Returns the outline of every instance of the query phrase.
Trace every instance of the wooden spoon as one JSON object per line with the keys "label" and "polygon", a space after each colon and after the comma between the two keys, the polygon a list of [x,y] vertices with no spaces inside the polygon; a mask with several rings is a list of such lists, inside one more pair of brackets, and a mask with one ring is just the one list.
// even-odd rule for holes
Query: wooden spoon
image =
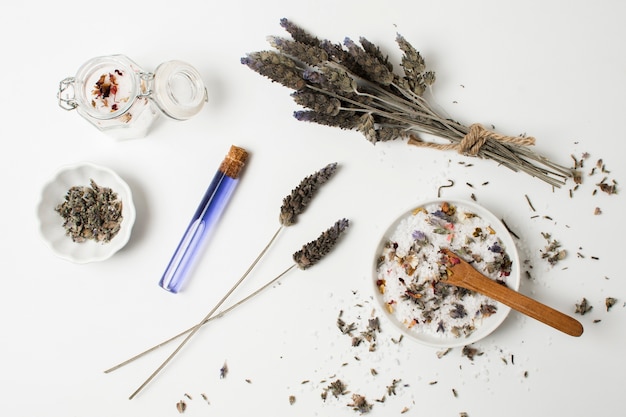
{"label": "wooden spoon", "polygon": [[484,276],[456,254],[448,249],[441,249],[448,258],[448,271],[447,283],[483,294],[537,320],[569,335],[579,337],[583,332],[583,325],[573,318],[492,280]]}

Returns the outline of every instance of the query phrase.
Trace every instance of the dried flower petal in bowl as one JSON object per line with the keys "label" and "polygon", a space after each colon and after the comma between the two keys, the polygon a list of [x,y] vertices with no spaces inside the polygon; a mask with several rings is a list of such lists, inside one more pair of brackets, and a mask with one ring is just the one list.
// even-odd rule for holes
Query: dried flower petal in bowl
{"label": "dried flower petal in bowl", "polygon": [[482,207],[470,202],[447,200],[434,200],[402,214],[387,229],[377,248],[373,274],[376,296],[392,322],[408,335],[427,345],[442,347],[450,347],[467,345],[485,337],[497,328],[507,316],[510,308],[480,294],[447,284],[441,278],[445,278],[446,271],[442,261],[440,250],[448,247],[469,262],[484,275],[500,282],[515,290],[519,287],[519,260],[515,245],[505,226],[491,213]]}
{"label": "dried flower petal in bowl", "polygon": [[37,211],[40,224],[40,233],[53,252],[60,257],[78,263],[84,263],[104,260],[110,257],[128,242],[135,218],[135,211],[130,188],[117,174],[107,168],[88,163],[62,167],[52,180],[45,185]]}

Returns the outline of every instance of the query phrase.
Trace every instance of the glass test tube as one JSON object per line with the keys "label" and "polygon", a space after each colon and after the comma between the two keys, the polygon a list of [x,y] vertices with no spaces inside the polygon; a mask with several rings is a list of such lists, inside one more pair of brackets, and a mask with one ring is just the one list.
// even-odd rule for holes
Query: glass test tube
{"label": "glass test tube", "polygon": [[239,176],[248,157],[248,152],[243,148],[232,146],[222,162],[207,190],[173,255],[159,283],[161,287],[173,293],[178,293],[188,274],[207,236],[219,219],[235,188],[239,181]]}

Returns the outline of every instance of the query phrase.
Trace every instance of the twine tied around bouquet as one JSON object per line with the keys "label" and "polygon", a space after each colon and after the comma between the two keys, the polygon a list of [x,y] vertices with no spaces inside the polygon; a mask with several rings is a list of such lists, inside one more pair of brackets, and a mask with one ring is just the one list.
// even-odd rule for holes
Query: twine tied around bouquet
{"label": "twine tied around bouquet", "polygon": [[424,142],[414,135],[410,136],[408,144],[417,146],[426,147],[442,150],[455,150],[461,154],[471,156],[477,156],[482,146],[486,144],[489,139],[499,142],[512,144],[522,146],[530,146],[535,144],[535,137],[519,137],[503,135],[486,129],[481,125],[476,123],[470,126],[467,134],[460,139],[460,141],[448,144],[442,144],[431,142]]}

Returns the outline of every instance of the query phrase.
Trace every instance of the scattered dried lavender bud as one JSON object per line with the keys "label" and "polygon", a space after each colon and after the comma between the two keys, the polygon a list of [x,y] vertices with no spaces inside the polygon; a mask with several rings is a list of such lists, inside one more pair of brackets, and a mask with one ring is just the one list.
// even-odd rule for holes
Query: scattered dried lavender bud
{"label": "scattered dried lavender bud", "polygon": [[617,194],[617,190],[616,185],[615,183],[609,184],[611,183],[602,182],[597,184],[596,184],[599,189],[604,192],[610,195],[613,194]]}
{"label": "scattered dried lavender bud", "polygon": [[593,307],[592,306],[588,304],[588,300],[584,297],[579,304],[578,302],[575,306],[575,313],[582,315],[584,315],[590,311],[591,311]]}
{"label": "scattered dried lavender bud", "polygon": [[348,406],[353,408],[354,411],[357,411],[363,414],[369,413],[372,410],[373,406],[372,404],[368,403],[366,397],[355,393],[352,397],[352,403],[348,404]]}
{"label": "scattered dried lavender bud", "polygon": [[582,182],[582,173],[579,171],[572,171],[573,175],[573,180],[575,184],[581,184]]}
{"label": "scattered dried lavender bud", "polygon": [[543,250],[541,255],[542,259],[546,259],[549,263],[549,264],[553,266],[562,260],[566,258],[567,253],[566,250],[561,249],[561,245],[559,241],[553,239],[549,233],[541,233],[545,240],[549,243]]}
{"label": "scattered dried lavender bud", "polygon": [[446,348],[446,349],[442,351],[438,351],[436,354],[439,359],[440,359],[444,356],[448,354],[451,350],[451,348]]}
{"label": "scattered dried lavender bud", "polygon": [[387,391],[387,395],[396,395],[396,389],[400,381],[399,379],[394,379],[390,385],[386,387]]}
{"label": "scattered dried lavender bud", "polygon": [[220,378],[222,379],[226,378],[227,375],[229,370],[228,366],[226,362],[224,362],[224,363],[220,370]]}
{"label": "scattered dried lavender bud", "polygon": [[[349,393],[347,389],[347,385],[341,380],[339,379],[335,379],[337,380],[331,382],[324,390],[323,393],[326,393],[330,392],[333,396],[337,398],[341,395],[345,395]],[[326,398],[324,394],[323,394],[323,398]]]}
{"label": "scattered dried lavender bud", "polygon": [[616,303],[617,301],[617,299],[612,297],[607,297],[605,300],[606,311],[608,312]]}
{"label": "scattered dried lavender bud", "polygon": [[473,361],[475,357],[476,356],[480,356],[484,353],[475,348],[472,347],[467,345],[463,347],[462,352],[462,356],[466,356],[469,359]]}

